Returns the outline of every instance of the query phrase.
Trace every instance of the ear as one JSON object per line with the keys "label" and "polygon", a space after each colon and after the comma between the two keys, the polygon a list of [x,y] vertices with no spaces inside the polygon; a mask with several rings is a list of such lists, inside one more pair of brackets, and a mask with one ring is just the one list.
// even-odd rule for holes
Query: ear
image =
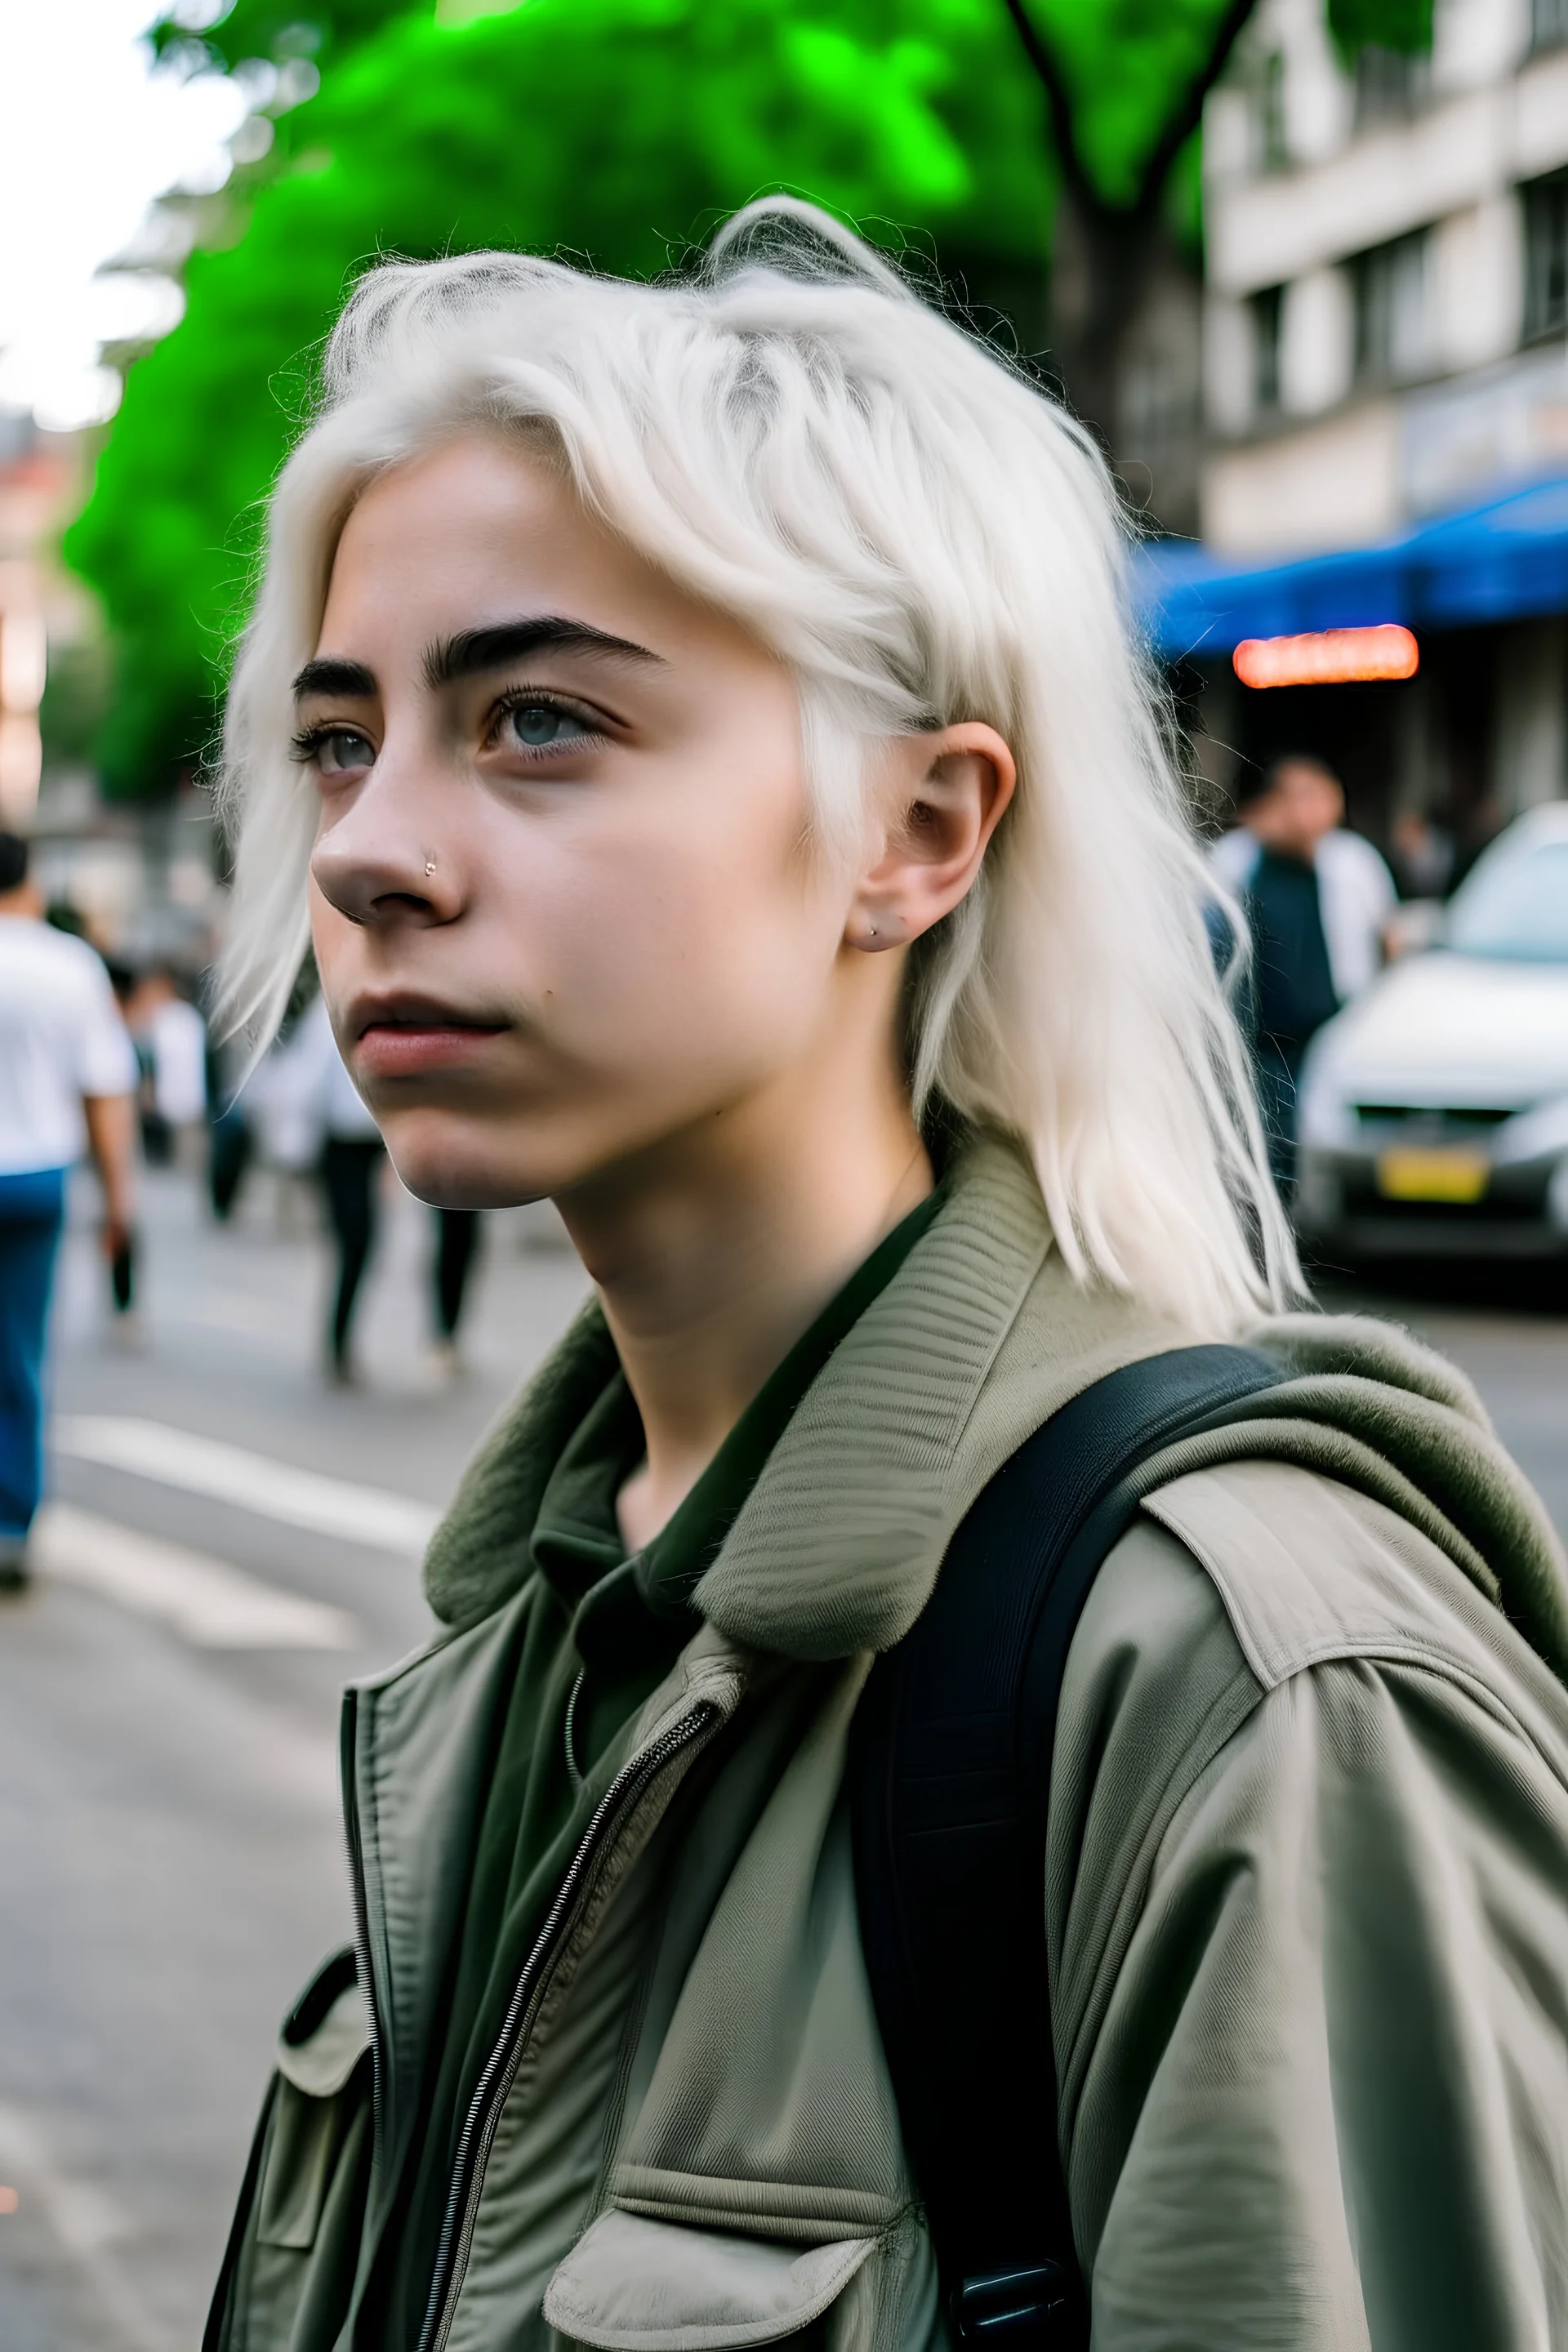
{"label": "ear", "polygon": [[935,925],[963,898],[974,880],[989,841],[1016,787],[1016,767],[1009,747],[996,730],[982,722],[963,722],[932,733],[890,739],[885,748],[879,795],[884,822],[873,859],[858,878],[846,926],[847,944],[871,952],[907,945]]}

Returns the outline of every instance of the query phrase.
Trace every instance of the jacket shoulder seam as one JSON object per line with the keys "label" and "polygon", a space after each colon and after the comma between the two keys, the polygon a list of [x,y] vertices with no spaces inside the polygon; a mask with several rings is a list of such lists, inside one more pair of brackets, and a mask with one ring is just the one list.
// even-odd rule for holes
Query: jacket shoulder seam
{"label": "jacket shoulder seam", "polygon": [[[1381,1621],[1303,1627],[1296,1635],[1274,1633],[1247,1603],[1246,1585],[1222,1545],[1167,1500],[1167,1488],[1144,1496],[1140,1508],[1182,1544],[1212,1583],[1242,1654],[1265,1691],[1274,1689],[1299,1674],[1337,1660],[1383,1661],[1426,1667],[1473,1684],[1476,1680],[1475,1662],[1459,1641],[1438,1629],[1397,1624],[1384,1612]],[[1271,1463],[1270,1469],[1294,1469],[1315,1485],[1330,1487],[1357,1505],[1370,1501],[1357,1489],[1307,1466]],[[1258,1520],[1260,1534],[1300,1569],[1300,1554],[1277,1528]],[[1225,1465],[1188,1474],[1193,1485],[1223,1481]],[[1423,1541],[1421,1531],[1402,1521],[1414,1540]]]}
{"label": "jacket shoulder seam", "polygon": [[1542,1758],[1556,1777],[1558,1769],[1545,1756],[1539,1739],[1500,1693],[1461,1659],[1431,1652],[1420,1643],[1389,1643],[1350,1649],[1326,1650],[1323,1654],[1304,1657],[1300,1667],[1283,1677],[1278,1688],[1337,1664],[1398,1667],[1459,1689],[1478,1709]]}

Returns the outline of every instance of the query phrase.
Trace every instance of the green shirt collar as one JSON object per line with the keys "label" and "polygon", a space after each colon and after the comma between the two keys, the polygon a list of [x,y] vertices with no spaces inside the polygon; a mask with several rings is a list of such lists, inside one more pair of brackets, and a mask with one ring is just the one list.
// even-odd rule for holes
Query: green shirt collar
{"label": "green shirt collar", "polygon": [[[882,1292],[942,1209],[946,1185],[939,1184],[867,1257],[769,1377],[662,1531],[628,1563],[638,1597],[659,1618],[691,1618],[691,1594],[712,1562],[802,1397],[867,1308]],[[611,1609],[629,1599],[624,1579],[613,1575],[626,1558],[615,1508],[620,1488],[644,1454],[643,1431],[635,1401],[617,1365],[569,1437],[545,1483],[531,1541],[533,1566],[578,1617],[579,1637],[592,1645],[597,1609],[585,1596],[613,1577],[603,1596]]]}

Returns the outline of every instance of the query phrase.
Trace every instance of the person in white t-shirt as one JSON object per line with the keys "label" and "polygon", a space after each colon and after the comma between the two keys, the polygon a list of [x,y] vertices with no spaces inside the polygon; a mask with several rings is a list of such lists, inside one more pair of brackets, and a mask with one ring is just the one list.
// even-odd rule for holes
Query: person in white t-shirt
{"label": "person in white t-shirt", "polygon": [[102,961],[89,945],[45,923],[38,894],[28,880],[28,845],[17,835],[0,832],[0,1589],[16,1590],[26,1582],[26,1545],[42,1487],[43,1360],[68,1171],[87,1145],[97,1165],[104,1193],[104,1246],[111,1260],[130,1232],[135,1059]]}

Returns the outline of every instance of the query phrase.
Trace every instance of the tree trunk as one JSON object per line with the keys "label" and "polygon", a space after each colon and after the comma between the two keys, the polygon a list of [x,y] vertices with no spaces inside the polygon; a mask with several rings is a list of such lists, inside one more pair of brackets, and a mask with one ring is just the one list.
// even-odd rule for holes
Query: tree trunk
{"label": "tree trunk", "polygon": [[1063,187],[1058,198],[1054,232],[1051,295],[1052,356],[1072,408],[1111,452],[1121,445],[1120,378],[1124,341],[1146,292],[1158,251],[1161,217],[1145,209],[1121,210],[1101,205],[1081,193]]}

